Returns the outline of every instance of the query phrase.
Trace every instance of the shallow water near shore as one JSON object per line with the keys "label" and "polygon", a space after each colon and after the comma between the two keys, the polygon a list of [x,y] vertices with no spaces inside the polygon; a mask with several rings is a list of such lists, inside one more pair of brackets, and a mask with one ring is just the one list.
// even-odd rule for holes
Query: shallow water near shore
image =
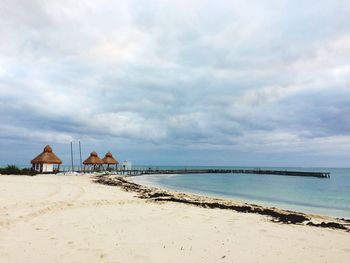
{"label": "shallow water near shore", "polygon": [[[209,196],[243,201],[271,207],[276,207],[296,211],[339,217],[350,218],[350,168],[268,168],[271,169],[301,171],[310,171],[331,172],[331,178],[327,179],[322,178],[289,176],[246,174],[192,174],[170,175],[148,175],[133,177],[134,182],[146,185],[164,188],[171,190],[200,194]],[[214,167],[217,168],[233,168],[231,167]],[[193,168],[201,168],[199,167],[190,167]]]}

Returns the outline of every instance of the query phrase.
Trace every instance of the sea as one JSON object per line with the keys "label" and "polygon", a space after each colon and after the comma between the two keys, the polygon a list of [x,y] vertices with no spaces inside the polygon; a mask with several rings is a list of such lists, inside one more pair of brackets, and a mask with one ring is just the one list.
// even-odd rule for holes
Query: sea
{"label": "sea", "polygon": [[206,168],[223,169],[269,169],[295,171],[324,172],[330,172],[330,178],[323,178],[291,176],[252,174],[180,174],[146,175],[133,177],[133,181],[139,184],[157,187],[175,191],[191,193],[220,198],[243,201],[247,203],[251,203],[271,207],[275,207],[294,211],[324,215],[350,219],[350,168],[303,168],[281,167],[212,167],[194,166],[190,167],[178,166],[168,166],[166,167],[151,167],[149,168],[168,169],[202,169]]}

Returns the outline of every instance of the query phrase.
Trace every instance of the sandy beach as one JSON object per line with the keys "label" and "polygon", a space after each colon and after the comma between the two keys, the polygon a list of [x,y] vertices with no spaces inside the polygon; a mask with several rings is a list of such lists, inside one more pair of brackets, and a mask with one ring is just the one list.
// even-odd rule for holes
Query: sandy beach
{"label": "sandy beach", "polygon": [[274,223],[266,216],[255,214],[249,214],[219,209],[208,209],[180,203],[167,202],[161,203],[138,198],[134,192],[125,192],[121,188],[94,183],[90,176],[64,176],[41,175],[33,177],[25,176],[0,176],[0,262],[348,262],[350,257],[350,233],[343,230],[321,228],[310,226]]}

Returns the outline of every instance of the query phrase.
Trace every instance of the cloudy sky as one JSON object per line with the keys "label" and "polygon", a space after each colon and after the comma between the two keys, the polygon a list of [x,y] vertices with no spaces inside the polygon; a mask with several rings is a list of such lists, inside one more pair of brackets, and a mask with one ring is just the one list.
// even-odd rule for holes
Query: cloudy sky
{"label": "cloudy sky", "polygon": [[76,153],[78,139],[82,142],[84,158],[94,149],[102,156],[107,151],[112,151],[120,160],[129,159],[138,164],[281,166],[350,166],[350,2],[346,0],[321,0],[315,1],[293,0],[100,0],[0,0],[0,164],[26,164],[49,143],[65,163],[69,163],[69,143],[73,140]]}

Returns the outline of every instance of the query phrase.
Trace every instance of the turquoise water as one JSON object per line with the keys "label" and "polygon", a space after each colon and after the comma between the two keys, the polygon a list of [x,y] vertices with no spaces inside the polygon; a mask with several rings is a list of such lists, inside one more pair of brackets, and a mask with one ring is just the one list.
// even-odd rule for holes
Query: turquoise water
{"label": "turquoise water", "polygon": [[[165,188],[173,190],[201,194],[209,196],[238,200],[267,206],[271,206],[296,211],[341,217],[350,218],[350,168],[321,168],[316,169],[308,168],[268,168],[272,169],[302,171],[310,171],[331,172],[331,178],[327,179],[320,178],[267,175],[243,174],[192,174],[170,175],[150,175],[134,177],[133,180],[137,183]],[[222,168],[233,168],[231,167],[219,167]]]}

